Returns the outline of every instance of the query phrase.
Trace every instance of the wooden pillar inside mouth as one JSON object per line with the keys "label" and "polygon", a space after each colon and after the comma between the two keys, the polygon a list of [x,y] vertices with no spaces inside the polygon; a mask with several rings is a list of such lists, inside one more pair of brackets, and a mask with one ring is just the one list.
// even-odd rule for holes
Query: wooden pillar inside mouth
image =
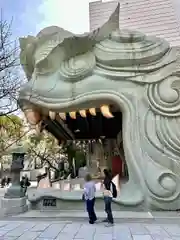
{"label": "wooden pillar inside mouth", "polygon": [[90,145],[89,158],[90,162],[89,163],[89,167],[94,178],[95,177],[102,177],[103,173],[103,171],[107,166],[104,151],[103,145],[102,145],[101,141],[97,140],[98,141],[93,140]]}

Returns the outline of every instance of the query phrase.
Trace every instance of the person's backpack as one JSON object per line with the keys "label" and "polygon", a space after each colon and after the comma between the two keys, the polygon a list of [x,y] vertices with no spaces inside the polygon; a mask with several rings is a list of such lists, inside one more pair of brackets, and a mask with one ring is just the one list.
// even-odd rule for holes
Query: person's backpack
{"label": "person's backpack", "polygon": [[31,184],[28,180],[27,182],[27,186],[28,188]]}
{"label": "person's backpack", "polygon": [[85,201],[85,194],[83,192],[82,197],[82,201]]}
{"label": "person's backpack", "polygon": [[113,198],[117,198],[117,192],[116,185],[112,182],[111,181],[111,186],[112,186],[111,190]]}

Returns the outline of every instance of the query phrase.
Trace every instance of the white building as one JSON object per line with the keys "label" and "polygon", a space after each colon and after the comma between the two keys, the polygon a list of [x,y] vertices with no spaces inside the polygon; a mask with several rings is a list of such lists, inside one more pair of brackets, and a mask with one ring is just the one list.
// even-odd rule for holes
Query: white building
{"label": "white building", "polygon": [[[120,28],[133,29],[138,30],[149,35],[154,35],[164,38],[171,43],[171,46],[180,46],[180,0],[119,0],[120,4]],[[104,0],[100,1],[89,2],[90,27],[91,30],[96,28],[103,24],[107,20],[114,9],[116,5],[117,1],[111,1]]]}

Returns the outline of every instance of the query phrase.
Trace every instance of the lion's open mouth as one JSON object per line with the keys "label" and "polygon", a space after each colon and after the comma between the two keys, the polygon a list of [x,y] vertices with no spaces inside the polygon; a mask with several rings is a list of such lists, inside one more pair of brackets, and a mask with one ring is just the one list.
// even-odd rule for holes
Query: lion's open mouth
{"label": "lion's open mouth", "polygon": [[68,112],[54,111],[50,110],[50,111],[46,108],[40,108],[34,104],[29,105],[25,105],[24,110],[27,120],[31,125],[36,126],[37,130],[42,127],[42,123],[47,123],[48,126],[50,122],[55,122],[56,124],[60,124],[63,128],[69,135],[65,137],[61,137],[64,138],[58,140],[79,139],[96,139],[103,138],[112,139],[116,139],[117,135],[122,129],[122,114],[119,108],[116,104],[100,104],[99,106],[87,108],[86,107],[83,109],[78,107],[72,111]]}

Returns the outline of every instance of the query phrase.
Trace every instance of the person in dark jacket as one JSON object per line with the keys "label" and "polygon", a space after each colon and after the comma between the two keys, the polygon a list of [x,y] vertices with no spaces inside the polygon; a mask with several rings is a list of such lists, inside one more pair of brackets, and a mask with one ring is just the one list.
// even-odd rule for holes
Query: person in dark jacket
{"label": "person in dark jacket", "polygon": [[4,176],[1,181],[1,188],[4,188],[6,182],[6,178]]}
{"label": "person in dark jacket", "polygon": [[26,175],[25,177],[23,176],[20,182],[20,185],[22,189],[24,192],[25,195],[27,191],[27,187],[31,186],[30,185],[30,183],[28,178]]}
{"label": "person in dark jacket", "polygon": [[25,177],[25,186],[28,187],[31,185],[29,180],[26,174]]}
{"label": "person in dark jacket", "polygon": [[108,224],[105,226],[111,226],[115,223],[114,222],[112,211],[111,205],[113,196],[112,195],[112,177],[110,171],[106,169],[104,169],[104,182],[103,180],[104,189],[103,196],[104,194],[105,211],[107,214],[107,218],[102,222],[106,222]]}
{"label": "person in dark jacket", "polygon": [[9,177],[7,177],[7,185],[8,187],[11,182],[11,178]]}
{"label": "person in dark jacket", "polygon": [[23,176],[20,182],[20,185],[23,192],[26,193],[27,188],[25,186],[25,177]]}

